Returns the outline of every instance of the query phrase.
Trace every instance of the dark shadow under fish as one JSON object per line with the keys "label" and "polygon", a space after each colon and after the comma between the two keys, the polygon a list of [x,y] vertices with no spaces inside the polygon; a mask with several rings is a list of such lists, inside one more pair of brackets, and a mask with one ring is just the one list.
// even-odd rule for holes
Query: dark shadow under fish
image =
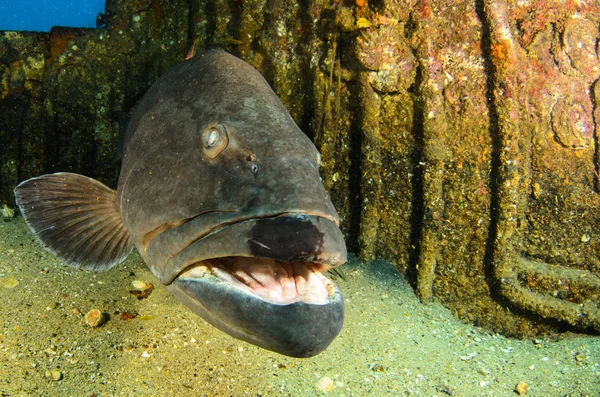
{"label": "dark shadow under fish", "polygon": [[164,75],[151,87],[135,110],[127,131],[118,188],[115,192],[92,178],[70,173],[45,175],[22,182],[15,190],[16,200],[31,230],[48,250],[72,267],[104,271],[121,262],[135,245],[153,273],[178,299],[211,324],[235,337],[283,354],[300,357],[312,356],[326,348],[340,331],[343,321],[343,301],[340,290],[321,273],[346,261],[346,247],[339,227],[339,218],[321,183],[318,169],[320,157],[312,142],[302,133],[262,76],[247,63],[222,51],[207,51],[179,65]]}

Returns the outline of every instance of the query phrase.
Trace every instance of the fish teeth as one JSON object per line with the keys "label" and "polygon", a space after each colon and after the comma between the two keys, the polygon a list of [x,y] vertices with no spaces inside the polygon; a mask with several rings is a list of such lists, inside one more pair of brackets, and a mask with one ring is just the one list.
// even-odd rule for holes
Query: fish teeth
{"label": "fish teeth", "polygon": [[231,273],[235,278],[247,286],[254,291],[268,296],[268,292],[260,282],[255,279],[252,275],[248,273],[243,269],[238,269]]}
{"label": "fish teeth", "polygon": [[319,272],[324,265],[298,262],[281,262],[267,259],[240,257],[227,257],[208,261],[208,267],[201,265],[194,269],[194,275],[199,278],[206,274],[213,274],[235,287],[243,289],[273,303],[280,304],[289,304],[300,301],[312,304],[325,304],[334,289],[333,285]]}
{"label": "fish teeth", "polygon": [[[280,266],[280,270],[279,283],[281,284],[284,298],[290,299],[297,296],[297,292],[296,285],[293,268],[291,264],[286,263],[285,265]],[[278,274],[278,272],[275,273]]]}

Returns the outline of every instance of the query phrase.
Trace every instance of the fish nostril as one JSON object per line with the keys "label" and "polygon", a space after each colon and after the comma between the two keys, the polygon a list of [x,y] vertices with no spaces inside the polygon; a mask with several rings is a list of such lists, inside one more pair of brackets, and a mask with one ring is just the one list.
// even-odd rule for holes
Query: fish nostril
{"label": "fish nostril", "polygon": [[259,166],[256,164],[255,163],[256,157],[253,153],[247,152],[245,152],[245,159],[249,164],[250,162],[251,172],[256,175],[257,174],[259,170]]}

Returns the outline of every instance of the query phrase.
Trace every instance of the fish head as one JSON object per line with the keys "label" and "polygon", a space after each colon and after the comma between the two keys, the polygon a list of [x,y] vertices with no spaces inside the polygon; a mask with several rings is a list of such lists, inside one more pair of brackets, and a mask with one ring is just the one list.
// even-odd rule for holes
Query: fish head
{"label": "fish head", "polygon": [[314,145],[298,127],[262,76],[248,64],[222,51],[210,51],[194,57],[160,79],[145,96],[130,124],[124,154],[118,196],[123,220],[142,256],[156,277],[180,300],[209,323],[233,336],[273,351],[296,357],[311,357],[326,348],[340,331],[343,323],[343,300],[339,289],[322,274],[328,269],[343,264],[347,257],[345,242],[339,227],[339,217],[322,184],[319,174],[320,155]]}

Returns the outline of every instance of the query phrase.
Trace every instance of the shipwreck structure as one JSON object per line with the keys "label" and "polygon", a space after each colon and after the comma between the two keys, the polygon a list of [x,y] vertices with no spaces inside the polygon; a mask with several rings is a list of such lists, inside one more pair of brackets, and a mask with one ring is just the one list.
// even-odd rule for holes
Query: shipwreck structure
{"label": "shipwreck structure", "polygon": [[44,173],[63,171],[83,173],[115,187],[118,170],[119,133],[136,101],[159,75],[184,59],[190,48],[222,48],[250,62],[266,77],[302,129],[323,153],[322,178],[340,213],[349,248],[366,261],[377,257],[390,260],[406,275],[424,302],[436,297],[461,318],[498,331],[524,336],[568,328],[600,332],[600,161],[598,137],[600,130],[600,6],[597,2],[497,1],[358,0],[354,1],[208,0],[107,0],[105,27],[98,29],[55,28],[49,33],[0,32],[0,201],[13,207],[12,189],[21,180]]}

